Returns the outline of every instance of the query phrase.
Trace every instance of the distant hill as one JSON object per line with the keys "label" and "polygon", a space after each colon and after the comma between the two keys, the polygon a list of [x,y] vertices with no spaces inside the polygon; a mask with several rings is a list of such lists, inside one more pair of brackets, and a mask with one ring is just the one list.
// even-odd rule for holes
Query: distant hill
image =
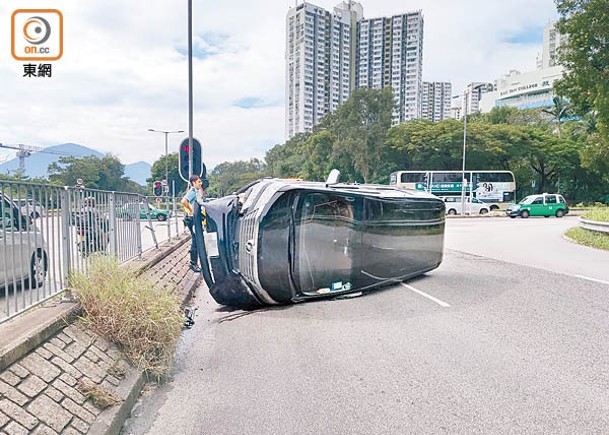
{"label": "distant hill", "polygon": [[[41,151],[36,152],[32,152],[30,156],[25,159],[25,175],[34,178],[48,176],[47,170],[49,165],[54,162],[58,161],[60,157],[69,156],[77,157],[94,156],[102,158],[104,153],[84,146],[72,143],[67,143],[48,147]],[[139,184],[146,185],[146,179],[150,177],[151,165],[145,162],[137,162],[125,166],[125,175]],[[11,173],[17,170],[19,166],[19,159],[17,157],[0,164],[0,173],[4,174]],[[3,151],[9,151],[4,148]]]}
{"label": "distant hill", "polygon": [[135,182],[141,185],[146,185],[146,179],[150,178],[151,174],[151,165],[146,162],[141,161],[131,164],[125,165],[125,175]]}

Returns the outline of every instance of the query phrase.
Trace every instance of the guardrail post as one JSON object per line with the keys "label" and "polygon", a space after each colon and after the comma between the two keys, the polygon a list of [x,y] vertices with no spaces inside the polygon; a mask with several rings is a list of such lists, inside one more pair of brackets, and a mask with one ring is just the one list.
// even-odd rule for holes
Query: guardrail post
{"label": "guardrail post", "polygon": [[113,190],[109,195],[108,201],[109,209],[109,252],[114,255],[118,254],[117,253],[117,242],[116,219],[116,194]]}
{"label": "guardrail post", "polygon": [[68,279],[71,269],[71,235],[70,231],[71,209],[72,209],[69,191],[67,186],[64,186],[64,189],[60,191],[61,217],[60,222],[62,238],[62,255],[61,253],[63,267],[62,280],[62,286],[67,288]]}

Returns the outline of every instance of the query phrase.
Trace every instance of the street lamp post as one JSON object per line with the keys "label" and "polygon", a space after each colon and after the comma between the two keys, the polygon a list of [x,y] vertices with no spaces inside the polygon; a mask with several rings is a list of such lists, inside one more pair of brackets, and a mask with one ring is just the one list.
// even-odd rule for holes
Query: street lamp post
{"label": "street lamp post", "polygon": [[463,143],[462,166],[462,183],[461,181],[462,186],[461,191],[461,214],[465,216],[465,196],[466,192],[465,175],[466,150],[466,145],[467,123],[467,110],[465,110],[464,115],[464,120]]}
{"label": "street lamp post", "polygon": [[165,182],[167,187],[169,186],[168,171],[168,135],[174,133],[184,133],[184,131],[183,130],[171,131],[148,129],[148,131],[152,132],[156,132],[163,133],[165,136]]}
{"label": "street lamp post", "polygon": [[[149,127],[148,131],[153,132],[163,133],[165,136],[165,177],[166,199],[166,209],[169,216],[169,196],[168,194],[169,190],[168,167],[168,135],[175,133],[184,133],[183,130],[170,131],[151,129]],[[168,220],[168,238],[171,239],[170,225]]]}

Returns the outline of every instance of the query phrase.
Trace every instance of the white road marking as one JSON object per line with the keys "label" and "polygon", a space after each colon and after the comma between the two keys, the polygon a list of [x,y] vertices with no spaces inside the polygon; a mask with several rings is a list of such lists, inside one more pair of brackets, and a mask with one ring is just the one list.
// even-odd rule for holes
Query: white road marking
{"label": "white road marking", "polygon": [[576,277],[587,280],[600,283],[609,285],[609,282],[598,279],[588,277],[580,275],[573,275]]}
{"label": "white road marking", "polygon": [[450,307],[450,305],[438,299],[419,290],[411,286],[404,283],[400,283],[402,286],[436,303],[445,308]]}

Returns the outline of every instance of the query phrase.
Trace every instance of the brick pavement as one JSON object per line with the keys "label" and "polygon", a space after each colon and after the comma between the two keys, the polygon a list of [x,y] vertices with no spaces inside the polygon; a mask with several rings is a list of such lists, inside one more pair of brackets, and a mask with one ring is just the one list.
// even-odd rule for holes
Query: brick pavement
{"label": "brick pavement", "polygon": [[[92,432],[99,432],[94,422],[103,414],[111,411],[102,411],[94,402],[95,396],[87,397],[85,386],[96,386],[119,400],[125,400],[124,388],[125,376],[131,368],[115,345],[83,327],[77,322],[65,327],[41,345],[0,372],[0,435],[41,434],[84,434],[90,432],[93,425],[97,429]],[[147,277],[161,285],[176,286],[184,301],[200,279],[188,269],[188,251],[190,243],[186,242],[164,257],[157,255],[154,266],[144,272]],[[116,428],[109,430],[102,425],[101,433],[117,433]]]}

